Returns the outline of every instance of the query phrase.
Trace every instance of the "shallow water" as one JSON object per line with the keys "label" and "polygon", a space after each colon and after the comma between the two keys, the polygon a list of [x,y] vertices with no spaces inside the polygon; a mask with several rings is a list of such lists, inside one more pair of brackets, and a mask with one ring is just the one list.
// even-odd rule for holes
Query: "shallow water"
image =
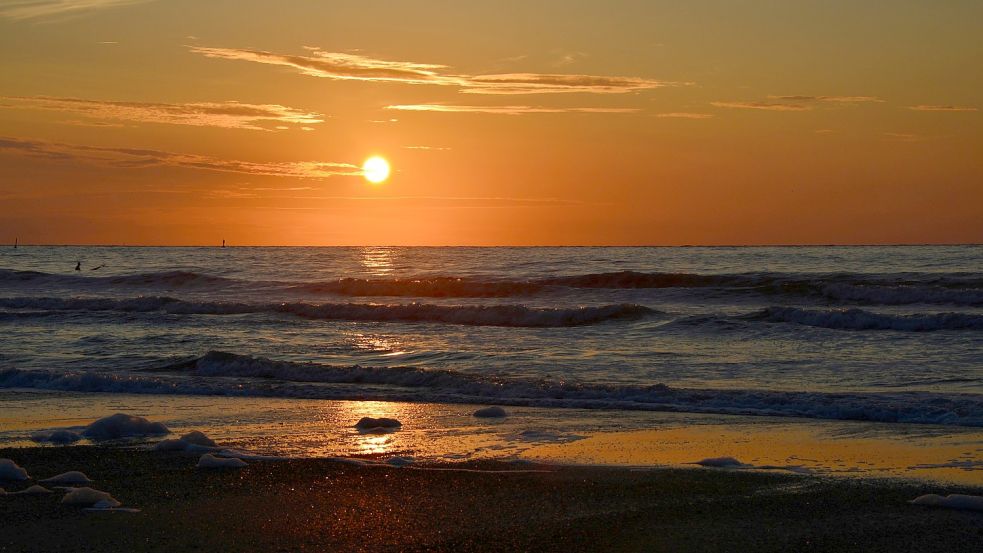
{"label": "shallow water", "polygon": [[517,406],[756,415],[983,427],[983,246],[919,247],[664,248],[220,248],[26,247],[0,249],[0,387],[129,393],[391,400],[439,403],[493,403]]}

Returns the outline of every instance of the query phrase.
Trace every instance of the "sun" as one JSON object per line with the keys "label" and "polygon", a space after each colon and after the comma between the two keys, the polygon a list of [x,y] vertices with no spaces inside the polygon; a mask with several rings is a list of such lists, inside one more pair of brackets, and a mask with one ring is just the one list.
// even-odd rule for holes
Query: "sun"
{"label": "sun", "polygon": [[372,156],[365,160],[362,167],[363,175],[370,183],[377,184],[383,182],[390,176],[390,166],[387,160],[379,156]]}

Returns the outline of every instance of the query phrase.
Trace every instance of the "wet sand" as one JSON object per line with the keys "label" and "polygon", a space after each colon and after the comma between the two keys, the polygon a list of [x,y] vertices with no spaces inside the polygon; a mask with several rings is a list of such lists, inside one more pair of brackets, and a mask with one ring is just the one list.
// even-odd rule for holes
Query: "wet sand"
{"label": "wet sand", "polygon": [[[517,551],[978,551],[983,539],[983,513],[916,507],[906,501],[925,493],[982,493],[980,488],[884,479],[850,479],[712,469],[661,469],[638,471],[622,468],[563,467],[486,461],[410,468],[359,466],[324,459],[254,462],[242,469],[204,471],[194,467],[198,457],[141,450],[89,447],[0,449],[0,453],[41,479],[67,470],[82,470],[97,482],[91,486],[108,492],[140,513],[87,513],[59,503],[61,495],[0,497],[0,551]],[[1,482],[11,492],[30,483]]]}

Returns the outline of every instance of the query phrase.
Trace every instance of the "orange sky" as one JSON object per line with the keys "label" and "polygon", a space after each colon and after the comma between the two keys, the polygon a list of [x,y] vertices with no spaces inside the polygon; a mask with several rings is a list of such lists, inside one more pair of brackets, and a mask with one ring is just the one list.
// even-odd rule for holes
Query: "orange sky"
{"label": "orange sky", "polygon": [[[979,41],[983,2],[898,0],[887,6],[843,1],[803,2],[756,1],[460,2],[203,2],[188,0],[0,0],[0,243],[152,244],[366,245],[932,243],[983,242],[983,42]],[[360,174],[360,164],[372,154],[391,162],[394,174],[384,184],[371,185]]]}

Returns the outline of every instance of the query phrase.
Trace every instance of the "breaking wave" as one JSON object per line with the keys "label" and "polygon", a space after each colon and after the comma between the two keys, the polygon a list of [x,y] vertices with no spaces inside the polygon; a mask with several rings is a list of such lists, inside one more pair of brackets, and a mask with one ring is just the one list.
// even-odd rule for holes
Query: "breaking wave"
{"label": "breaking wave", "polygon": [[448,276],[435,276],[416,278],[349,278],[312,282],[263,281],[253,282],[189,271],[174,271],[116,276],[86,276],[0,269],[0,282],[15,285],[19,283],[54,284],[83,289],[113,289],[128,287],[157,291],[180,289],[200,290],[259,287],[263,289],[275,288],[288,292],[356,297],[493,298],[525,296],[563,289],[712,289],[729,293],[812,298],[824,302],[883,305],[932,304],[983,306],[983,278],[973,274],[951,273],[941,275],[921,274],[868,275],[848,273],[821,274],[777,273],[705,274],[622,271],[551,277],[526,280],[503,280]]}
{"label": "breaking wave", "polygon": [[871,392],[839,393],[750,390],[688,389],[657,384],[648,386],[585,384],[540,380],[488,377],[447,370],[430,370],[413,367],[386,368],[286,362],[222,352],[213,352],[149,371],[115,372],[95,372],[0,369],[0,388],[33,388],[93,392],[212,395],[233,395],[405,401],[449,403],[489,403],[522,406],[688,412],[971,426],[983,426],[983,396],[972,394],[942,394],[923,392]]}
{"label": "breaking wave", "polygon": [[962,313],[896,314],[875,313],[859,309],[833,310],[818,310],[773,306],[752,314],[740,317],[749,320],[791,323],[814,327],[847,330],[889,330],[913,332],[922,332],[946,330],[983,330],[983,315]]}
{"label": "breaking wave", "polygon": [[285,303],[257,303],[190,301],[161,296],[150,296],[123,299],[36,297],[0,298],[0,308],[67,311],[162,312],[172,314],[205,315],[225,315],[263,313],[289,314],[309,319],[354,321],[438,323],[481,326],[534,327],[568,327],[594,324],[616,320],[630,320],[642,318],[658,312],[640,305],[626,304],[570,308],[535,308],[522,305],[467,305],[449,306],[414,303],[404,304],[352,304],[291,302]]}

